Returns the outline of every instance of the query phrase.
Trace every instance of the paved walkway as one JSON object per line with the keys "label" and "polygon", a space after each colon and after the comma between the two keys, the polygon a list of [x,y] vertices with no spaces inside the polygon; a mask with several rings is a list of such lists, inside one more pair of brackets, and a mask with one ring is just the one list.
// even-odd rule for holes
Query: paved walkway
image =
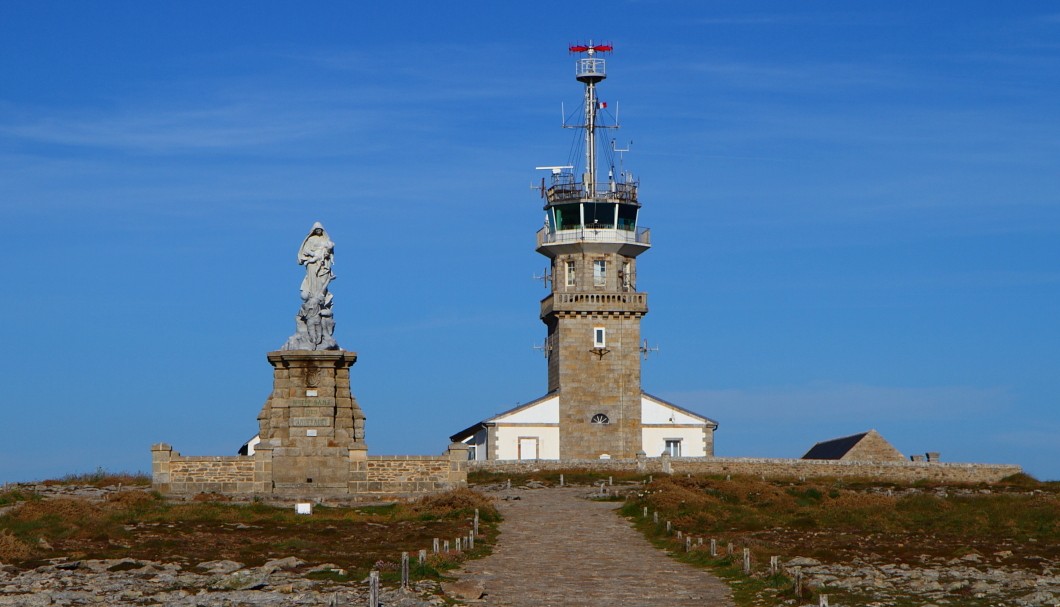
{"label": "paved walkway", "polygon": [[466,563],[461,580],[483,581],[487,595],[478,604],[511,607],[653,607],[708,606],[731,607],[733,603],[727,586],[709,573],[672,559],[653,546],[614,510],[619,503],[586,501],[587,488],[512,490],[499,495],[519,496],[519,500],[497,501],[504,518],[495,552],[486,558]]}

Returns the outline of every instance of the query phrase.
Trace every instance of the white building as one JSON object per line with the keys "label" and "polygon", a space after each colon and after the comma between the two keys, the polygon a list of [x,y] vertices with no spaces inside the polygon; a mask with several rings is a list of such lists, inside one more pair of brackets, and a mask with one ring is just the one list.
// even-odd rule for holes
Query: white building
{"label": "white building", "polygon": [[[560,395],[550,394],[480,422],[450,437],[450,441],[463,443],[469,446],[469,460],[531,460],[535,459],[560,460]],[[640,412],[640,443],[638,450],[650,457],[657,457],[665,453],[675,457],[700,457],[713,456],[713,433],[718,426],[717,422],[646,393],[642,393]],[[611,422],[603,416],[590,421],[602,429]]]}

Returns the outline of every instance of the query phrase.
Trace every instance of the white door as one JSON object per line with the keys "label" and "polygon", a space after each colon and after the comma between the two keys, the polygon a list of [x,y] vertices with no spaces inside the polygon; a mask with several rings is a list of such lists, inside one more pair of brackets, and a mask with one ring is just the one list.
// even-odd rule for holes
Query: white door
{"label": "white door", "polygon": [[518,452],[518,456],[520,460],[533,460],[538,459],[538,437],[519,437]]}

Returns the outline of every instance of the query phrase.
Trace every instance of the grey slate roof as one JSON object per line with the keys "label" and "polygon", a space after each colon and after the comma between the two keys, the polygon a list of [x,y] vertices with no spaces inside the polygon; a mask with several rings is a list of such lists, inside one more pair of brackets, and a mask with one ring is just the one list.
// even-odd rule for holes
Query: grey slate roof
{"label": "grey slate roof", "polygon": [[839,460],[845,455],[869,433],[864,431],[863,433],[816,443],[801,459],[833,460]]}

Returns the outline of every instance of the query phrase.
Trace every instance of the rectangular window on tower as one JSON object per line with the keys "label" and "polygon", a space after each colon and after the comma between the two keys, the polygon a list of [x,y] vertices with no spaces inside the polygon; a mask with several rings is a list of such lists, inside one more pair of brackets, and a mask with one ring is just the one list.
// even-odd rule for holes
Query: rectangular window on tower
{"label": "rectangular window on tower", "polygon": [[606,260],[594,260],[593,265],[593,283],[594,287],[606,287]]}
{"label": "rectangular window on tower", "polygon": [[594,348],[602,348],[606,347],[606,331],[605,327],[594,327],[593,338],[594,344]]}
{"label": "rectangular window on tower", "polygon": [[576,266],[575,261],[569,259],[566,263],[566,271],[565,275],[566,279],[566,286],[571,287],[576,285]]}

